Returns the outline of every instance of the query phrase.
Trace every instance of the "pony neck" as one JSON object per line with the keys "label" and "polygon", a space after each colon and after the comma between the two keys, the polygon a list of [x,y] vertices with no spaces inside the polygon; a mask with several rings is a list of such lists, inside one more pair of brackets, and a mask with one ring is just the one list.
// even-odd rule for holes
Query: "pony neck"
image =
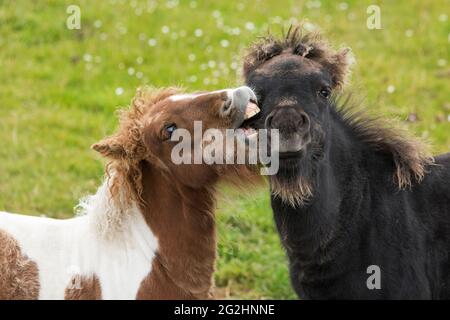
{"label": "pony neck", "polygon": [[[323,159],[312,164],[307,164],[314,166],[313,175],[309,177],[312,181],[312,196],[305,205],[294,208],[283,203],[277,199],[272,200],[274,209],[276,222],[282,236],[286,237],[286,247],[290,250],[300,253],[306,263],[310,263],[319,249],[332,256],[339,256],[338,252],[345,249],[345,243],[333,241],[340,228],[347,228],[346,224],[351,223],[361,210],[361,207],[369,205],[370,199],[367,195],[368,185],[373,174],[383,176],[390,174],[386,168],[381,169],[382,165],[376,168],[371,165],[379,161],[385,163],[386,159],[381,156],[368,146],[361,142],[356,137],[352,136],[350,131],[337,121],[328,129]],[[296,234],[295,239],[289,240],[288,235]],[[340,248],[335,247],[329,248],[333,244],[339,243]]]}
{"label": "pony neck", "polygon": [[[143,167],[143,189],[141,210],[145,220],[158,240],[158,249],[156,259],[159,281],[171,282],[176,291],[182,291],[180,298],[207,298],[212,284],[212,277],[215,266],[216,250],[216,235],[214,213],[215,201],[212,187],[204,187],[197,189],[190,188],[182,185],[174,179],[170,179],[157,169],[145,163]],[[165,283],[166,289],[169,284]]]}

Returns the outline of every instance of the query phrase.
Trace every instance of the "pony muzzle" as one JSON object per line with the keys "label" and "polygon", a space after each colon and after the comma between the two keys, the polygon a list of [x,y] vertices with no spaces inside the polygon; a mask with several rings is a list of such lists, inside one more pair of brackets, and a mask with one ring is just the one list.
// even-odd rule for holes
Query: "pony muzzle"
{"label": "pony muzzle", "polygon": [[[310,134],[311,122],[309,116],[304,112],[294,107],[278,107],[266,118],[265,125],[267,129],[278,129],[278,145],[274,145],[271,147],[278,151],[280,158],[296,156],[300,156],[305,148],[311,141],[311,132]],[[271,143],[275,143],[275,141],[271,141]]]}
{"label": "pony muzzle", "polygon": [[256,134],[255,130],[249,127],[244,126],[244,122],[249,120],[253,118],[259,114],[260,110],[257,104],[257,99],[255,94],[249,87],[244,86],[237,88],[228,90],[227,93],[228,98],[223,107],[221,113],[225,117],[230,116],[234,116],[232,128],[235,129],[240,129],[246,136],[250,136]]}

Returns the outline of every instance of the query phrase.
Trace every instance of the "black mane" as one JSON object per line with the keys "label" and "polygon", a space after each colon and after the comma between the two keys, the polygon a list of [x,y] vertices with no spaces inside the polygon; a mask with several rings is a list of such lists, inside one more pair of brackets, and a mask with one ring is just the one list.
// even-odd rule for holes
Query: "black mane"
{"label": "black mane", "polygon": [[394,179],[400,189],[406,188],[411,186],[414,180],[420,183],[423,179],[426,173],[426,167],[435,162],[429,151],[429,146],[421,140],[414,137],[406,131],[399,128],[394,122],[378,117],[371,116],[352,100],[351,95],[348,95],[335,98],[331,103],[333,110],[358,139],[372,147],[374,151],[390,156],[395,165]]}
{"label": "black mane", "polygon": [[252,72],[266,62],[274,57],[284,53],[289,53],[307,58],[318,62],[328,69],[334,78],[335,85],[341,87],[345,85],[349,72],[348,66],[352,63],[352,57],[349,53],[351,48],[344,48],[336,52],[323,37],[319,32],[304,32],[302,26],[293,26],[291,25],[285,35],[281,38],[277,38],[270,34],[264,37],[262,37],[249,48],[244,58],[243,69],[244,77],[247,77]]}

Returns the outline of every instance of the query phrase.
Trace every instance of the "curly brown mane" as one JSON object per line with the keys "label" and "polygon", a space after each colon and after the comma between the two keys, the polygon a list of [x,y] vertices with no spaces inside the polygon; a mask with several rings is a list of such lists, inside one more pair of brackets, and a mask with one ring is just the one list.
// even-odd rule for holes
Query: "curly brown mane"
{"label": "curly brown mane", "polygon": [[105,172],[108,177],[115,176],[110,185],[110,191],[113,198],[117,204],[128,204],[132,199],[137,200],[142,200],[142,178],[141,161],[145,159],[152,161],[157,165],[162,165],[157,157],[151,155],[143,143],[142,129],[143,125],[141,121],[143,113],[157,103],[171,96],[181,92],[179,88],[170,87],[161,89],[145,88],[139,88],[129,107],[123,108],[118,111],[119,117],[119,128],[116,134],[106,138],[100,142],[93,145],[92,148],[112,160],[107,164]]}

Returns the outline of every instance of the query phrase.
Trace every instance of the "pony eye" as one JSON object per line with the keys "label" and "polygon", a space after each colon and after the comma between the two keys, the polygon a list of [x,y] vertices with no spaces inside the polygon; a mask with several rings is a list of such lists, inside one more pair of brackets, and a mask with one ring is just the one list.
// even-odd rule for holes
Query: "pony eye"
{"label": "pony eye", "polygon": [[329,97],[331,94],[331,90],[328,88],[324,88],[320,89],[318,93],[320,93],[318,94],[324,98],[329,98]]}
{"label": "pony eye", "polygon": [[177,128],[178,127],[174,124],[169,124],[171,125],[166,126],[164,130],[164,134],[167,139],[170,139],[173,133]]}

